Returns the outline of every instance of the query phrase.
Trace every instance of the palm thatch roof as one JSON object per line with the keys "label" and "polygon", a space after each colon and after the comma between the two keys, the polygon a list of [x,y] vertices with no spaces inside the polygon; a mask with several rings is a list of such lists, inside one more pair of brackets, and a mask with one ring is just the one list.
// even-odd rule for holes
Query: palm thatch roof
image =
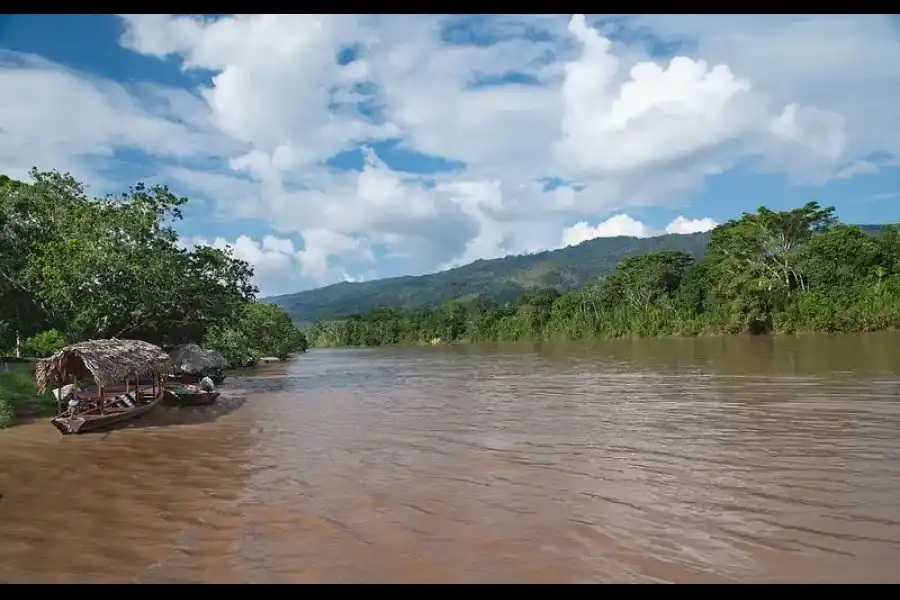
{"label": "palm thatch roof", "polygon": [[71,376],[94,379],[99,385],[108,385],[122,382],[126,379],[151,375],[166,371],[168,367],[168,355],[159,347],[143,341],[114,339],[84,341],[62,348],[50,357],[39,361],[36,367],[35,374],[38,390],[43,393],[49,385],[55,387],[66,382]]}
{"label": "palm thatch roof", "polygon": [[227,362],[223,355],[215,351],[205,349],[194,343],[187,343],[174,347],[169,355],[174,374],[183,373],[187,375],[202,375],[212,371],[227,368]]}

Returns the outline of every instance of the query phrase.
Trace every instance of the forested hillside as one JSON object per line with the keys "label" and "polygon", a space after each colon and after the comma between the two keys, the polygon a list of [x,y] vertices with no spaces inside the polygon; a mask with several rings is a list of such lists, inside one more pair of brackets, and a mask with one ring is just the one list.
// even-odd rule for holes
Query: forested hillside
{"label": "forested hillside", "polygon": [[[478,297],[499,304],[514,302],[524,293],[550,287],[562,292],[582,287],[592,280],[613,272],[617,264],[627,257],[665,250],[683,251],[695,258],[701,258],[711,237],[710,232],[684,235],[667,235],[649,238],[619,237],[594,239],[575,246],[528,255],[519,255],[489,260],[482,260],[457,268],[427,275],[390,278],[358,283],[341,283],[322,288],[265,299],[283,308],[297,322],[308,322],[365,313],[377,307],[387,307],[407,310],[435,307],[450,299],[465,301]],[[882,226],[866,225],[862,229],[874,236]]]}
{"label": "forested hillside", "polygon": [[577,340],[630,336],[818,332],[856,332],[900,329],[900,227],[893,225],[878,228],[839,224],[831,208],[811,203],[793,210],[776,212],[764,207],[716,227],[701,260],[681,250],[667,249],[632,255],[619,262],[611,273],[578,289],[563,293],[551,287],[523,294],[512,304],[501,305],[482,299],[460,302],[449,299],[436,308],[409,310],[384,307],[357,316],[315,323],[307,328],[308,338],[313,346],[365,346],[506,341]]}
{"label": "forested hillside", "polygon": [[699,259],[709,239],[710,233],[685,235],[667,235],[649,238],[619,237],[594,239],[576,246],[533,254],[478,261],[461,267],[427,275],[398,277],[357,283],[341,283],[322,288],[265,299],[283,308],[297,322],[307,322],[364,313],[376,307],[411,309],[434,307],[449,299],[469,300],[478,297],[498,303],[513,302],[525,292],[550,287],[563,291],[579,288],[595,278],[612,272],[618,262],[629,256],[663,250],[681,250]]}

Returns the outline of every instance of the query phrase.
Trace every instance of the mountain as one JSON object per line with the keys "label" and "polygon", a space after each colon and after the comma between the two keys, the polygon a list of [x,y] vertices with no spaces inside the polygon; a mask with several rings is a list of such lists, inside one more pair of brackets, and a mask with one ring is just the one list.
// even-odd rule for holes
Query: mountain
{"label": "mountain", "polygon": [[[622,237],[598,238],[558,250],[486,260],[482,259],[467,265],[440,272],[417,276],[406,276],[362,282],[344,282],[321,288],[265,299],[283,308],[296,322],[307,322],[364,313],[379,306],[409,309],[438,306],[447,299],[466,300],[480,296],[500,303],[513,301],[524,292],[544,287],[556,287],[560,292],[579,287],[590,280],[612,272],[619,261],[633,255],[663,250],[682,250],[698,258],[704,253],[712,232],[692,234],[672,234],[647,238]],[[881,230],[881,225],[863,225],[863,229],[872,235]]]}
{"label": "mountain", "polygon": [[265,299],[283,308],[298,323],[364,313],[376,307],[385,306],[408,309],[437,306],[449,298],[469,299],[479,296],[502,303],[515,300],[524,292],[551,286],[563,291],[581,286],[591,279],[610,273],[619,261],[629,256],[661,250],[683,250],[697,257],[702,255],[710,236],[709,232],[685,235],[669,235],[647,238],[622,237],[598,238],[558,250],[486,260],[481,259],[467,265],[440,272],[417,276],[406,276],[362,282],[344,282],[321,288]]}

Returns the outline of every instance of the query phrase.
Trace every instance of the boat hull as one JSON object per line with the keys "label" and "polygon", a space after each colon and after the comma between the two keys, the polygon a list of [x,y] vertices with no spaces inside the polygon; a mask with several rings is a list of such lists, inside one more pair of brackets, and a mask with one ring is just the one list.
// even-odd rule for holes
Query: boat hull
{"label": "boat hull", "polygon": [[[169,376],[169,380],[176,383],[193,384],[197,384],[202,379],[203,375],[195,375],[180,374]],[[217,385],[221,384],[227,377],[223,374],[217,374],[215,375],[210,375],[210,379]]]}
{"label": "boat hull", "polygon": [[161,402],[165,395],[165,390],[160,390],[154,400],[148,403],[129,410],[118,411],[114,413],[78,415],[71,417],[56,417],[50,421],[63,435],[77,434],[108,429],[117,425],[140,417],[152,411]]}
{"label": "boat hull", "polygon": [[220,394],[219,392],[193,392],[181,393],[171,390],[168,391],[176,397],[178,403],[185,406],[194,406],[211,405],[216,401]]}

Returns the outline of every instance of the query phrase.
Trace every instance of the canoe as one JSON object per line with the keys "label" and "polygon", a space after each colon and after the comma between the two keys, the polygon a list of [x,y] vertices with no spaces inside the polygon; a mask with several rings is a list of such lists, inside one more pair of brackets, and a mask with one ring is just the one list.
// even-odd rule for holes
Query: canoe
{"label": "canoe", "polygon": [[96,412],[77,413],[73,416],[58,415],[50,421],[63,435],[75,434],[101,430],[108,428],[126,421],[138,418],[152,411],[162,401],[166,394],[165,390],[160,388],[154,397],[148,402],[141,402],[132,407],[107,406],[103,414]]}
{"label": "canoe", "polygon": [[175,386],[168,386],[167,391],[174,395],[180,405],[191,406],[209,405],[214,403],[221,394],[215,391],[211,392],[207,392],[196,390],[192,390]]}
{"label": "canoe", "polygon": [[[177,383],[192,384],[197,384],[202,379],[202,375],[190,375],[181,373],[183,374],[171,375],[168,377],[168,381]],[[210,375],[210,379],[217,385],[221,384],[227,377],[223,374],[214,374]]]}

